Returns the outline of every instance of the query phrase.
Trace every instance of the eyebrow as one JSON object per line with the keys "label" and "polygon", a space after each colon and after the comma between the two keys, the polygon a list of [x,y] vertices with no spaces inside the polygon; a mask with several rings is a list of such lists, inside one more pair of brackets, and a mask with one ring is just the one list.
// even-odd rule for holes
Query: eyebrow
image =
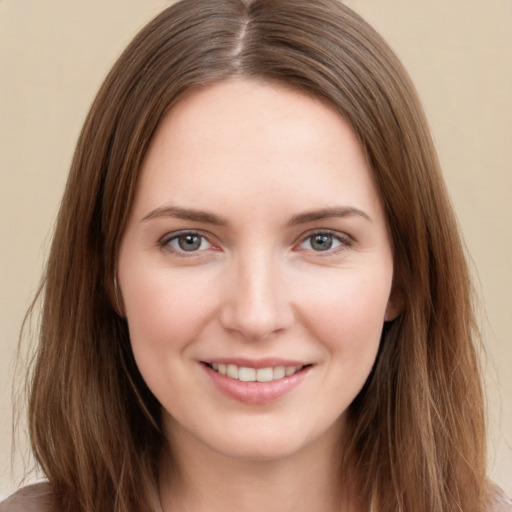
{"label": "eyebrow", "polygon": [[159,207],[151,211],[142,218],[143,221],[164,217],[170,217],[179,219],[205,223],[221,226],[228,226],[228,221],[220,217],[209,212],[193,209],[177,207],[178,206],[162,206],[164,207]]}
{"label": "eyebrow", "polygon": [[373,222],[371,218],[363,211],[354,207],[335,207],[333,208],[328,208],[306,212],[293,216],[288,223],[289,226],[295,226],[329,218],[344,217],[350,217],[355,216],[360,217],[370,222]]}
{"label": "eyebrow", "polygon": [[[206,211],[179,207],[175,206],[162,206],[151,211],[142,218],[143,221],[164,217],[169,217],[197,222],[206,223],[219,226],[228,226],[229,222],[223,218]],[[374,221],[363,211],[354,207],[335,207],[333,208],[326,208],[318,210],[314,210],[298,214],[292,217],[287,224],[290,226],[295,226],[329,218],[358,216],[370,222]]]}

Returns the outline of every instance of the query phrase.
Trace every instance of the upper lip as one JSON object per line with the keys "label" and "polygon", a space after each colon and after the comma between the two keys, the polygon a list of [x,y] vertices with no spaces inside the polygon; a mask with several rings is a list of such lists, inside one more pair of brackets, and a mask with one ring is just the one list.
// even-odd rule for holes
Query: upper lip
{"label": "upper lip", "polygon": [[301,366],[305,366],[312,363],[310,363],[303,361],[272,357],[259,359],[237,358],[230,358],[228,357],[224,358],[213,358],[200,361],[207,364],[226,364],[224,365],[232,364],[241,367],[255,368],[256,369],[281,366],[287,366],[289,367],[294,366],[298,367]]}

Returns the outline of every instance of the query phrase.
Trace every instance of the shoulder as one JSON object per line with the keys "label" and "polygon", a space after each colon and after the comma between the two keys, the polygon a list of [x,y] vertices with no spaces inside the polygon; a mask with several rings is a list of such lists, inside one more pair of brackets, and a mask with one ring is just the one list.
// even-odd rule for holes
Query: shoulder
{"label": "shoulder", "polygon": [[24,487],[0,503],[0,512],[52,512],[52,492],[49,484],[44,482]]}
{"label": "shoulder", "polygon": [[505,495],[501,489],[496,488],[494,492],[490,501],[489,508],[488,507],[489,512],[512,512],[512,501]]}

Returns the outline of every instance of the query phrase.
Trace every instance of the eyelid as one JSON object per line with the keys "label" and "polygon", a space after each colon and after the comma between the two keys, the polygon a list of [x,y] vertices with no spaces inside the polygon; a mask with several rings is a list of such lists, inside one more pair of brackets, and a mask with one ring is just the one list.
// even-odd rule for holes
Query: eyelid
{"label": "eyelid", "polygon": [[[215,245],[212,239],[212,235],[201,230],[195,229],[185,229],[181,230],[175,231],[166,234],[158,240],[158,246],[162,249],[168,252],[181,257],[187,257],[196,256],[203,253],[208,250],[215,249]],[[211,245],[207,249],[203,249],[195,251],[188,251],[176,249],[170,245],[171,241],[175,240],[184,235],[196,235],[207,241]]]}
{"label": "eyelid", "polygon": [[[345,250],[354,244],[354,239],[348,234],[334,230],[328,229],[313,229],[303,234],[302,233],[295,245],[298,249],[314,253],[318,256],[329,256]],[[311,249],[301,249],[300,246],[303,242],[316,235],[329,235],[340,242],[340,246],[333,249],[329,249],[324,251],[315,251]]]}
{"label": "eyelid", "polygon": [[[158,240],[158,246],[162,249],[167,251],[175,255],[187,257],[197,256],[208,250],[219,250],[218,244],[213,241],[213,235],[200,229],[184,229],[167,233]],[[346,249],[354,244],[354,238],[344,232],[328,229],[323,229],[312,229],[300,235],[294,245],[295,249],[314,253],[318,256],[328,256],[337,253]],[[205,239],[211,246],[207,248],[194,251],[188,251],[176,249],[168,244],[172,241],[182,236],[191,234],[199,236]],[[307,239],[317,235],[328,235],[340,242],[340,246],[333,249],[329,249],[324,251],[315,251],[312,249],[301,249],[300,245],[304,243]]]}

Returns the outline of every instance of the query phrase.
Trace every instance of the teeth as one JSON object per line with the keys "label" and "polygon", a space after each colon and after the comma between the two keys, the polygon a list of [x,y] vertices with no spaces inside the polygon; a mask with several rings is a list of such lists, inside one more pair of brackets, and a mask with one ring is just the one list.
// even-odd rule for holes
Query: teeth
{"label": "teeth", "polygon": [[289,376],[295,373],[296,369],[295,367],[286,367],[285,370],[285,375],[288,376]]}
{"label": "teeth", "polygon": [[246,382],[252,382],[256,380],[256,369],[252,368],[244,367],[240,367],[239,369],[238,376],[239,380]]}
{"label": "teeth", "polygon": [[211,368],[221,374],[233,379],[235,379],[246,382],[269,382],[287,377],[292,375],[303,368],[303,366],[281,366],[262,368],[257,369],[248,367],[239,367],[234,364],[227,364],[211,363]]}
{"label": "teeth", "polygon": [[285,377],[286,373],[285,372],[285,367],[283,366],[278,366],[273,369],[273,379],[279,379]]}
{"label": "teeth", "polygon": [[263,368],[261,369],[257,369],[256,374],[256,381],[261,382],[268,382],[273,380],[273,369],[271,368]]}
{"label": "teeth", "polygon": [[234,379],[238,379],[239,377],[239,370],[237,366],[233,364],[228,364],[227,367],[226,376],[227,376]]}

